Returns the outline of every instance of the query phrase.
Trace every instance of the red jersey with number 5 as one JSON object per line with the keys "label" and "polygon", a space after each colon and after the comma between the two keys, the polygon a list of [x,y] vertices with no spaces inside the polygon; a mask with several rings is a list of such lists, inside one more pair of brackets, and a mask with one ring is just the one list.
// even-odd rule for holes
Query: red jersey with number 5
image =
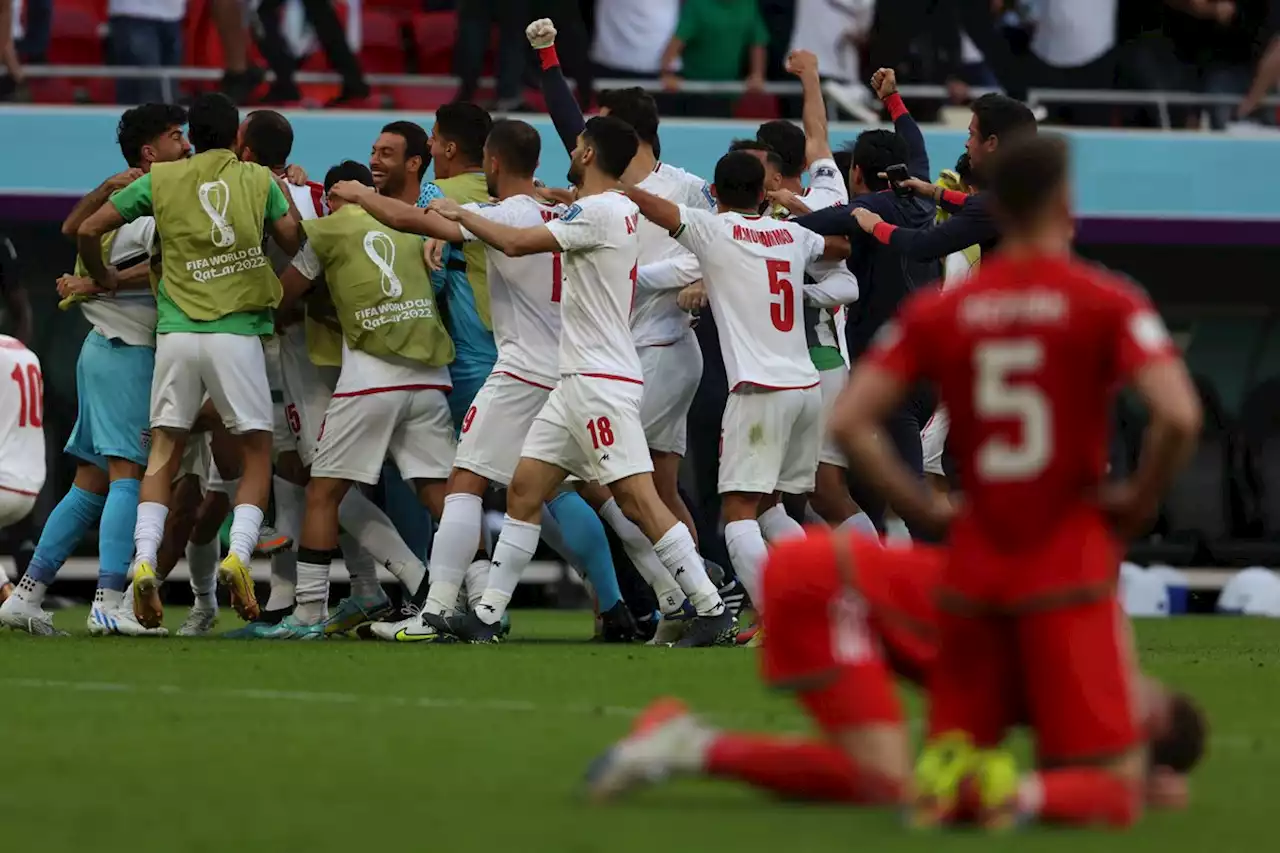
{"label": "red jersey with number 5", "polygon": [[0,369],[3,375],[0,379],[0,490],[35,495],[40,491],[46,476],[43,425],[43,384],[40,363],[37,357],[16,338],[0,335]]}
{"label": "red jersey with number 5", "polygon": [[1025,552],[1044,547],[1063,526],[1083,515],[1101,520],[1090,496],[1105,475],[1113,399],[1119,388],[1148,363],[1176,355],[1164,324],[1144,294],[1134,285],[1102,269],[1069,256],[1014,259],[995,256],[958,290],[920,292],[904,305],[898,319],[880,337],[867,357],[907,383],[922,378],[934,381],[951,417],[949,444],[961,473],[964,505],[952,537],[955,545],[973,535],[997,553]]}

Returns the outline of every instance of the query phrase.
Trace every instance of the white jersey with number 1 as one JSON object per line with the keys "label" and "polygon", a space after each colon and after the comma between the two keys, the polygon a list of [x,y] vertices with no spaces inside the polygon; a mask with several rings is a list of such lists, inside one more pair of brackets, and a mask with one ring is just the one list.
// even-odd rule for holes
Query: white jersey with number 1
{"label": "white jersey with number 1", "polygon": [[40,363],[36,355],[15,338],[0,335],[0,492],[34,497],[42,488],[46,475],[43,424],[43,383]]}
{"label": "white jersey with number 1", "polygon": [[[557,353],[561,331],[562,259],[559,253],[544,253],[512,258],[493,248],[486,247],[493,330],[498,356],[492,372],[509,374],[525,381],[554,388],[559,376]],[[548,205],[527,195],[516,195],[494,204],[467,204],[463,206],[492,221],[517,228],[536,227],[561,217],[567,209],[564,205]],[[464,239],[472,242],[476,237],[463,227]]]}
{"label": "white jersey with number 1", "polygon": [[730,391],[749,385],[771,390],[813,387],[820,381],[809,354],[803,322],[803,279],[806,270],[826,251],[824,238],[795,223],[733,212],[720,214],[680,207],[681,226],[675,237],[699,257],[708,297],[716,318]]}
{"label": "white jersey with number 1", "polygon": [[634,301],[639,252],[638,227],[640,216],[637,206],[619,191],[608,191],[577,200],[561,217],[546,224],[563,250],[562,326],[559,353],[560,376],[579,375],[618,379],[643,384],[641,363],[630,333],[629,319]]}

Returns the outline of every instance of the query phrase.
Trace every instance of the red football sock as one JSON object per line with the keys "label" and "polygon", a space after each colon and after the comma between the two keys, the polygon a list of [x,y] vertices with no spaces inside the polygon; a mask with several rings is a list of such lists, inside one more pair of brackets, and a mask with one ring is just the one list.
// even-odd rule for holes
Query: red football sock
{"label": "red football sock", "polygon": [[900,793],[897,785],[875,774],[863,771],[837,746],[823,742],[761,735],[731,733],[718,735],[708,750],[705,764],[707,773],[714,776],[739,780],[783,797],[803,800],[868,804],[896,802]]}
{"label": "red football sock", "polygon": [[1045,822],[1075,825],[1107,824],[1116,827],[1131,826],[1141,814],[1140,795],[1135,786],[1105,769],[1097,768],[1070,768],[1040,772],[1028,780],[1029,784],[1024,786],[1023,805]]}

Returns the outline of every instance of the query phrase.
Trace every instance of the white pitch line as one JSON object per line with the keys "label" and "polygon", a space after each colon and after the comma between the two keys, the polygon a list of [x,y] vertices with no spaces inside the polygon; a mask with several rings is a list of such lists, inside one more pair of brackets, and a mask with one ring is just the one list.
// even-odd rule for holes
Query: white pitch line
{"label": "white pitch line", "polygon": [[[46,679],[0,678],[0,688],[43,690],[60,690],[91,693],[136,693],[141,694],[213,696],[234,699],[330,705],[368,705],[388,707],[409,707],[434,710],[458,710],[521,714],[542,713],[567,714],[577,716],[634,718],[643,712],[642,708],[609,705],[599,706],[581,703],[564,705],[541,705],[525,700],[448,698],[365,695],[343,692],[321,692],[247,688],[213,689],[191,689],[169,684],[155,685]],[[762,712],[753,714],[741,711],[700,713],[703,718],[725,722],[767,719],[799,727],[808,726],[808,719],[799,715]],[[1220,732],[1210,737],[1211,748],[1254,753],[1263,739],[1261,735],[1251,736]],[[915,717],[907,723],[916,732],[922,727],[923,721]]]}

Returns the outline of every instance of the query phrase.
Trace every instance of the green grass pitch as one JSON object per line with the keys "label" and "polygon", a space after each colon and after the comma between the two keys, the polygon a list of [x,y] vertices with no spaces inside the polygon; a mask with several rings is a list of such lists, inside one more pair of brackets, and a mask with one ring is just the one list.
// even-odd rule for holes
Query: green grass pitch
{"label": "green grass pitch", "polygon": [[[720,726],[802,732],[806,723],[786,697],[768,694],[756,679],[754,653],[735,649],[684,651],[577,643],[591,628],[587,614],[543,611],[514,613],[515,640],[501,647],[409,647],[350,641],[292,644],[206,640],[43,639],[0,633],[0,791],[0,848],[14,851],[168,853],[319,853],[323,851],[433,853],[754,853],[807,853],[821,851],[1204,851],[1235,853],[1273,848],[1280,787],[1280,623],[1222,618],[1185,618],[1137,625],[1145,668],[1201,698],[1214,724],[1210,756],[1193,781],[1193,806],[1187,813],[1154,815],[1125,835],[1037,830],[1010,838],[909,836],[892,813],[777,803],[729,783],[689,781],[652,790],[618,805],[591,808],[578,795],[578,781],[591,758],[625,732],[635,711],[660,694],[680,695]],[[58,613],[58,625],[83,629],[84,610]],[[173,611],[168,624],[175,629],[185,614]],[[237,621],[224,611],[222,628]]]}

